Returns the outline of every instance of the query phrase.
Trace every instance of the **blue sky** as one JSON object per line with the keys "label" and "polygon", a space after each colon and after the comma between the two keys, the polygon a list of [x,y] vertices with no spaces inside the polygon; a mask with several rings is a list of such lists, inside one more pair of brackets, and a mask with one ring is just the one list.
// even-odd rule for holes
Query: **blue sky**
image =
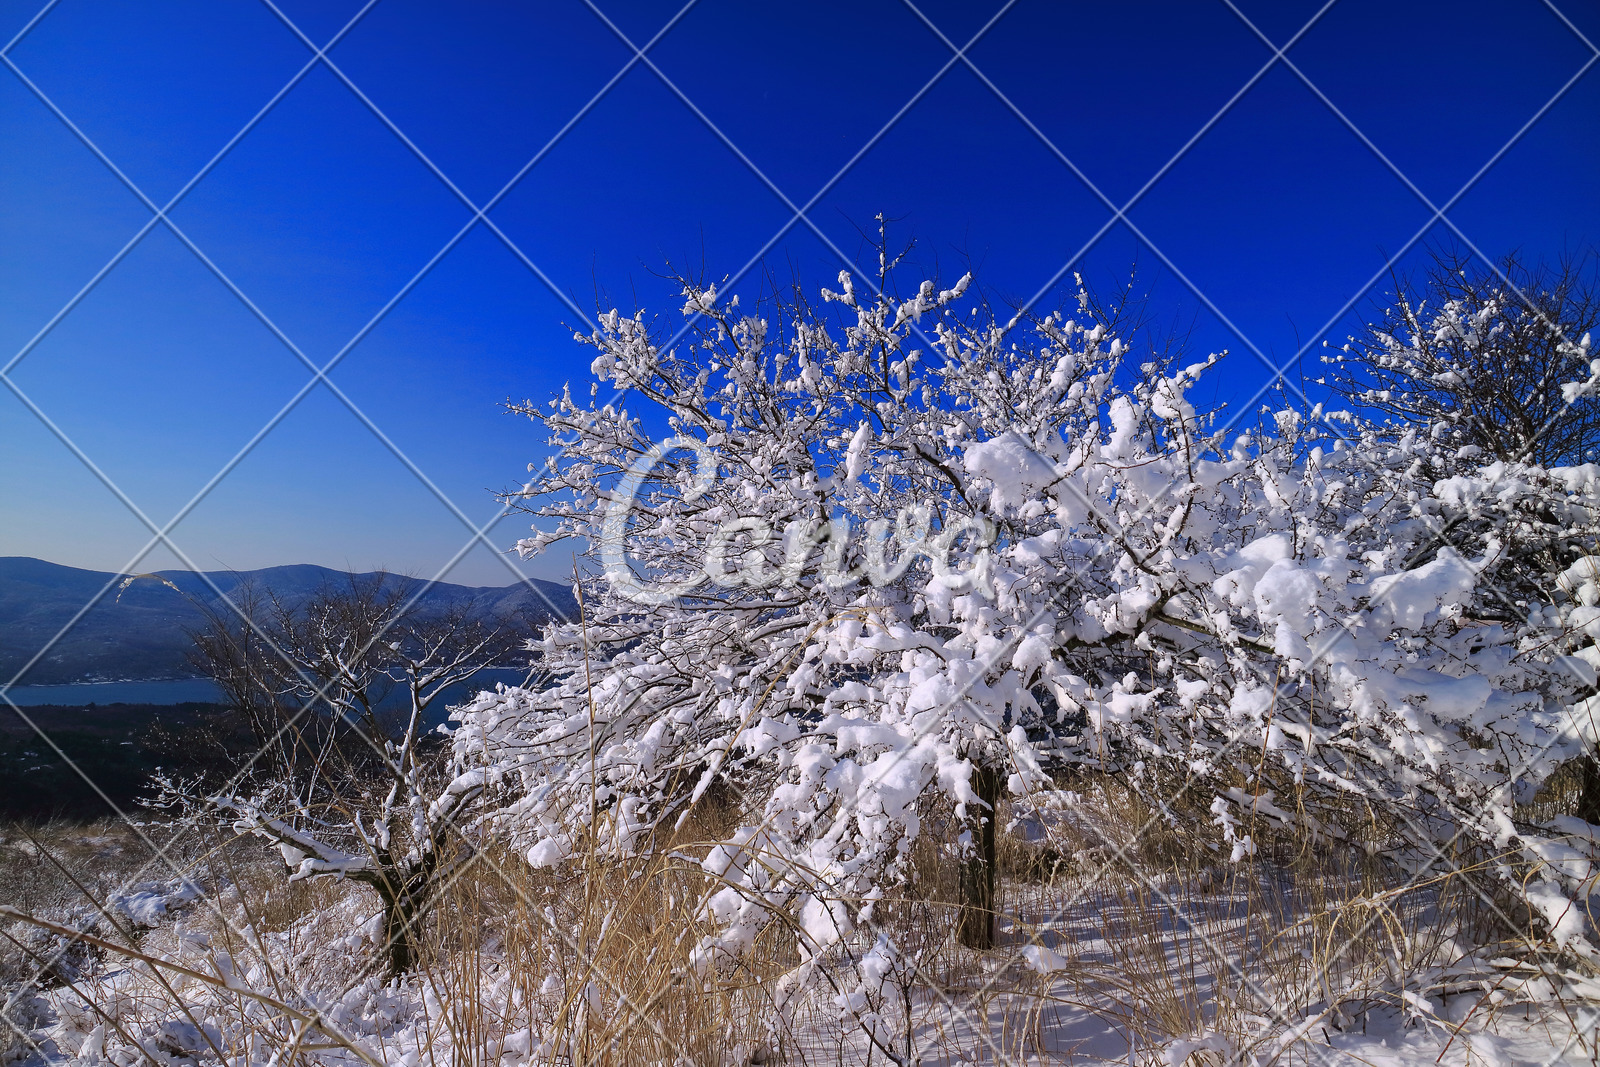
{"label": "blue sky", "polygon": [[[1286,54],[1326,103],[1258,36],[1282,47],[1319,9],[1300,3],[919,4],[651,4],[373,3],[318,64],[310,61],[362,8],[335,2],[55,3],[0,2],[0,226],[0,362],[12,387],[0,391],[0,551],[111,571],[128,566],[150,532],[61,439],[67,439],[155,524],[165,524],[243,451],[243,457],[170,533],[182,552],[204,569],[306,562],[434,575],[499,508],[491,496],[545,454],[540,429],[502,412],[504,400],[541,399],[587,376],[588,359],[570,334],[597,305],[674,312],[674,292],[657,275],[668,262],[719,276],[740,269],[794,219],[782,197],[810,209],[767,252],[780,273],[828,285],[845,258],[872,257],[858,234],[881,211],[917,242],[916,267],[951,278],[972,265],[980,285],[1001,298],[1029,299],[1071,262],[1099,287],[1117,285],[1135,261],[1159,319],[1189,330],[1195,352],[1230,348],[1212,395],[1242,404],[1270,377],[1258,355],[1281,365],[1325,328],[1420,230],[1426,235],[1397,266],[1421,267],[1429,243],[1467,240],[1487,254],[1551,258],[1600,244],[1600,76],[1592,62],[1600,12],[1575,0],[1437,4],[1343,0],[1328,7]],[[170,219],[213,268],[159,221],[63,317],[55,318],[152,219],[151,211],[40,98],[41,93],[152,202],[165,205],[276,96],[273,106],[172,209]],[[470,585],[512,581],[505,560],[478,544],[444,577]],[[1564,86],[1567,90],[1446,212],[1455,234],[1422,202],[1448,203]],[[1167,166],[1122,223],[1062,158],[1119,208]],[[502,550],[527,529],[514,515],[487,534]],[[547,559],[524,570],[554,578],[571,564]],[[308,371],[343,353],[324,387]],[[180,565],[159,547],[139,569]],[[1327,331],[1342,339],[1367,303]],[[628,60],[671,21],[642,64]],[[951,52],[988,26],[961,63]]]}

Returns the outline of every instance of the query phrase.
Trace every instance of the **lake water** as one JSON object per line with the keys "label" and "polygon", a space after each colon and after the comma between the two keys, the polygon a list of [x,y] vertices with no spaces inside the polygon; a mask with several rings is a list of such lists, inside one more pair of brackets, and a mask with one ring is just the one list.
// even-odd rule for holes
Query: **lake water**
{"label": "lake water", "polygon": [[219,690],[210,679],[181,679],[164,681],[141,681],[29,686],[16,686],[6,691],[5,696],[18,706],[108,704],[117,703],[165,705],[189,702],[218,702],[221,698]]}
{"label": "lake water", "polygon": [[[18,706],[109,704],[119,703],[163,705],[190,702],[219,702],[222,696],[214,683],[207,679],[178,679],[180,680],[91,683],[42,686],[17,686],[7,690],[5,696]],[[465,702],[477,689],[490,688],[497,682],[515,684],[523,680],[523,671],[491,669],[481,672],[474,681],[449,687],[434,708]],[[401,688],[386,704],[406,699]]]}

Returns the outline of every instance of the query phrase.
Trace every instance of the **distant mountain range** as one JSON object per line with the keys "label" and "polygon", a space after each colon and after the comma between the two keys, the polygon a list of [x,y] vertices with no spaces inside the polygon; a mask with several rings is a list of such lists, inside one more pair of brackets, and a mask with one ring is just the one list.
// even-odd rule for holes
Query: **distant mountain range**
{"label": "distant mountain range", "polygon": [[[185,659],[191,642],[184,631],[202,623],[201,605],[216,602],[212,583],[225,594],[245,580],[291,604],[309,597],[324,588],[349,583],[349,574],[315,565],[293,565],[243,572],[219,571],[202,576],[186,571],[162,571],[156,575],[178,589],[144,576],[119,593],[114,587],[17,683],[23,685],[182,678],[196,675]],[[0,683],[9,680],[117,574],[65,567],[30,557],[0,557]],[[569,585],[535,579],[529,586],[474,587],[437,583],[418,604],[424,608],[467,603],[477,613],[530,629],[552,616],[552,609],[575,617],[575,604]]]}

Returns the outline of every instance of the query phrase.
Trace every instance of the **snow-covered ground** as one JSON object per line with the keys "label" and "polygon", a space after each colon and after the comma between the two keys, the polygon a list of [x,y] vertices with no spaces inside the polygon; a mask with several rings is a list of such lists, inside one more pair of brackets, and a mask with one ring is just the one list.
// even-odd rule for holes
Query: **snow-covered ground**
{"label": "snow-covered ground", "polygon": [[[135,1063],[393,1065],[480,1063],[846,1064],[1058,1063],[1151,1065],[1302,1064],[1318,1067],[1596,1063],[1600,1037],[1600,984],[1469,949],[1442,932],[1426,891],[1398,899],[1385,912],[1406,964],[1390,970],[1380,953],[1353,952],[1327,965],[1310,950],[1327,929],[1306,917],[1261,914],[1281,884],[1222,875],[1091,877],[1092,857],[1081,857],[1074,872],[1053,882],[1007,882],[996,950],[978,954],[927,941],[922,955],[894,952],[865,932],[853,941],[854,966],[836,956],[825,980],[811,983],[776,1010],[781,980],[682,988],[673,1000],[628,1001],[628,976],[606,970],[618,956],[548,958],[542,973],[528,973],[529,953],[510,947],[515,931],[481,927],[481,943],[432,960],[424,971],[398,982],[370,974],[380,928],[371,896],[355,886],[318,883],[317,895],[286,904],[283,895],[307,890],[278,884],[263,892],[187,879],[143,879],[107,897],[103,914],[85,906],[45,911],[100,940],[67,952],[51,977],[27,986],[12,980],[4,1013],[15,1024],[2,1059],[29,1066],[73,1062],[134,1067]],[[43,956],[56,956],[68,943],[59,933],[8,920],[6,933]],[[720,1033],[715,1015],[699,1018],[694,1039],[680,1038],[687,1001],[696,996],[728,1013]],[[1345,918],[1369,913],[1370,896],[1344,896]],[[571,924],[553,904],[542,918]],[[265,910],[277,906],[291,917],[269,921]]]}

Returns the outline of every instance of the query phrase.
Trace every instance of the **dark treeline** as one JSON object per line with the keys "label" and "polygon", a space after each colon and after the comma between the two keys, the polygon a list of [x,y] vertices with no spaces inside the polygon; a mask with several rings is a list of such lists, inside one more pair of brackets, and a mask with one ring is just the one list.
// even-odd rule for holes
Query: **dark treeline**
{"label": "dark treeline", "polygon": [[250,733],[242,722],[219,705],[202,703],[158,705],[116,703],[84,706],[42,706],[23,708],[23,713],[46,733],[48,741],[9,707],[0,712],[0,819],[42,820],[56,818],[86,821],[115,815],[114,807],[137,817],[142,800],[150,795],[152,775],[159,770],[185,776],[215,777],[233,767],[250,748]]}

